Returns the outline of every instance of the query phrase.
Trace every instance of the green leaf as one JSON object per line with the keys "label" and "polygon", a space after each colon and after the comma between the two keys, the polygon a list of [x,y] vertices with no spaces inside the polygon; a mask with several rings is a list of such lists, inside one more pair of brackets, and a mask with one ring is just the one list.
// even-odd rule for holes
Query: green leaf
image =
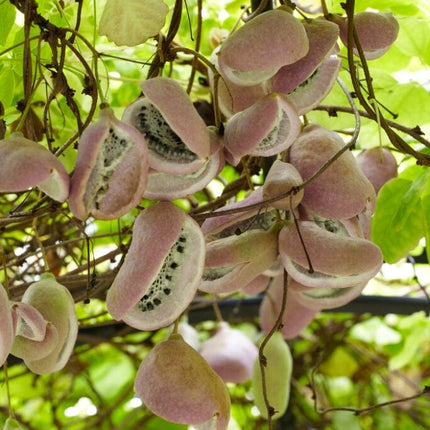
{"label": "green leaf", "polygon": [[3,67],[0,72],[0,101],[2,102],[4,109],[9,108],[12,104],[14,94],[15,84],[15,77],[14,73],[12,69],[8,67]]}
{"label": "green leaf", "polygon": [[403,347],[398,354],[391,357],[389,361],[389,366],[390,370],[395,370],[407,366],[413,365],[418,360],[421,355],[418,350],[426,347],[428,339],[425,335],[423,336],[424,333],[429,333],[430,327],[430,322],[426,317],[424,312],[419,312],[402,320],[398,327],[401,331],[404,339]]}
{"label": "green leaf", "polygon": [[157,35],[164,25],[166,16],[168,12],[168,6],[161,0],[107,0],[99,25],[99,33],[106,36],[117,45],[135,46],[143,43],[150,37]]}
{"label": "green leaf", "polygon": [[385,261],[389,263],[393,263],[406,256],[408,251],[415,247],[420,238],[424,236],[424,225],[423,220],[425,216],[421,201],[421,196],[429,180],[429,171],[425,170],[423,174],[414,181],[409,180],[401,177],[391,180],[381,189],[377,199],[376,207],[372,225],[372,239],[381,249],[383,253]]}
{"label": "green leaf", "polygon": [[358,370],[360,366],[354,358],[348,351],[345,347],[337,347],[329,357],[329,358],[320,365],[319,370],[321,373],[331,377],[337,377],[341,376],[350,377]]}
{"label": "green leaf", "polygon": [[415,56],[425,63],[430,64],[430,44],[429,19],[419,19],[415,17],[406,17],[400,20],[400,30],[398,38],[396,41],[396,46],[407,55],[411,56]]}
{"label": "green leaf", "polygon": [[[379,89],[376,93],[377,100],[381,102],[391,111],[398,115],[396,121],[404,125],[413,127],[419,124],[426,124],[430,123],[430,95],[422,86],[416,83],[401,84],[395,83],[393,85],[387,86],[383,89]],[[384,114],[388,119],[390,115]]]}
{"label": "green leaf", "polygon": [[14,23],[15,19],[16,11],[14,6],[8,1],[2,1],[0,4],[0,45],[4,46],[10,31]]}

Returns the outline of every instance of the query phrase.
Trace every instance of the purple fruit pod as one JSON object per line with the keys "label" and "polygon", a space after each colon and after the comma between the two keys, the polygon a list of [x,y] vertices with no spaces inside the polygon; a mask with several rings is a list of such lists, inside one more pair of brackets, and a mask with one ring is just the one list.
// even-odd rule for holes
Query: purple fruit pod
{"label": "purple fruit pod", "polygon": [[38,188],[54,200],[61,202],[65,201],[69,194],[69,176],[65,168],[55,155],[42,145],[26,138],[19,132],[15,132],[8,138],[0,141],[0,158],[2,161],[2,167],[0,170],[0,191],[5,193],[26,191],[30,188],[34,187]]}
{"label": "purple fruit pod", "polygon": [[226,322],[223,321],[219,323],[216,333],[202,344],[200,351],[201,355],[225,382],[242,383],[251,379],[254,362],[258,356],[258,349],[254,343],[241,331],[233,328]]}
{"label": "purple fruit pod", "polygon": [[[44,338],[39,341],[17,334],[12,349],[12,354],[22,358],[29,369],[34,373],[39,375],[52,373],[62,369],[67,363],[74,348],[78,332],[78,323],[74,305],[74,300],[68,289],[56,281],[52,274],[44,273],[40,281],[35,282],[28,287],[23,296],[21,301],[26,304],[35,308],[42,315],[46,322],[46,329]],[[23,314],[21,309],[21,318]]]}
{"label": "purple fruit pod", "polygon": [[149,151],[149,166],[156,171],[172,174],[194,173],[202,167],[212,152],[211,141],[208,128],[196,110],[189,96],[179,83],[173,79],[164,77],[158,77],[143,81],[140,85],[145,96],[136,100],[125,109],[122,117],[123,121],[136,127],[144,137],[147,143]]}
{"label": "purple fruit pod", "polygon": [[259,14],[234,32],[223,42],[218,54],[218,65],[222,75],[236,85],[249,86],[257,85],[272,77],[281,67],[295,62],[306,55],[310,46],[303,24],[286,10],[276,9]]}
{"label": "purple fruit pod", "polygon": [[168,339],[156,345],[144,358],[138,370],[134,384],[135,391],[147,408],[155,414],[171,422],[192,425],[197,429],[206,430],[227,430],[230,414],[230,399],[228,390],[224,382],[199,353],[186,343],[180,334],[172,333]]}
{"label": "purple fruit pod", "polygon": [[284,289],[287,289],[286,305],[285,310],[282,316],[282,320],[280,332],[285,339],[292,339],[299,335],[302,330],[313,320],[318,311],[304,306],[296,299],[295,295],[289,287],[288,282],[288,277],[283,273],[274,277],[261,303],[259,310],[260,326],[263,332],[268,333],[274,326],[280,312],[284,291]]}
{"label": "purple fruit pod", "polygon": [[95,218],[108,220],[118,218],[137,206],[141,200],[147,183],[148,169],[148,153],[147,146],[143,137],[135,128],[115,118],[112,108],[105,108],[100,111],[99,119],[84,131],[80,141],[75,168],[71,181],[71,189],[69,199],[70,209],[77,218],[84,220],[91,215]]}
{"label": "purple fruit pod", "polygon": [[367,283],[380,269],[383,261],[382,253],[379,247],[369,240],[359,237],[350,236],[347,230],[339,223],[319,223],[311,221],[298,221],[297,225],[293,224],[282,229],[279,234],[279,252],[284,266],[289,275],[299,283],[309,287],[345,288]]}
{"label": "purple fruit pod", "polygon": [[243,156],[248,154],[256,156],[270,156],[278,154],[287,149],[294,141],[299,134],[301,126],[299,118],[295,109],[285,96],[275,93],[271,93],[261,98],[250,107],[236,114],[230,118],[225,127],[224,140],[227,161],[234,165],[238,164]]}
{"label": "purple fruit pod", "polygon": [[[177,174],[162,172],[150,169],[147,186],[143,197],[153,200],[173,200],[185,197],[201,190],[219,173],[224,165],[224,159],[223,152],[219,144],[216,148],[198,170],[194,172]],[[218,137],[210,131],[211,136],[218,141]]]}
{"label": "purple fruit pod", "polygon": [[9,301],[7,293],[5,289],[1,283],[0,286],[0,353],[0,367],[4,364],[11,350],[15,335],[16,319],[14,322],[14,318],[12,314],[11,304]]}
{"label": "purple fruit pod", "polygon": [[[387,52],[397,38],[399,31],[399,24],[392,13],[386,13],[367,11],[362,11],[354,15],[354,26],[362,49],[367,60],[377,59]],[[334,16],[334,21],[339,25],[340,31],[340,38],[346,47],[348,40],[348,18],[342,17]],[[354,55],[359,56],[359,52],[354,42],[353,49]]]}
{"label": "purple fruit pod", "polygon": [[200,290],[210,293],[225,293],[234,291],[238,291],[246,286],[257,277],[274,265],[278,257],[278,250],[277,241],[278,233],[276,227],[266,231],[262,229],[252,229],[239,235],[234,234],[211,241],[206,246],[206,254],[205,267],[202,281],[199,287]]}
{"label": "purple fruit pod", "polygon": [[309,49],[306,55],[293,64],[283,66],[273,77],[268,84],[271,91],[284,94],[288,94],[310,77],[324,60],[328,56],[335,46],[339,35],[339,27],[333,22],[322,19],[303,20],[303,24],[309,41]]}
{"label": "purple fruit pod", "polygon": [[[302,204],[312,211],[323,217],[331,219],[349,219],[365,211],[368,204],[375,200],[375,191],[372,185],[360,169],[354,156],[350,151],[346,151],[321,174],[308,184],[304,189]],[[315,124],[310,124],[305,127],[303,131],[291,147],[289,161],[298,170],[304,181],[309,179],[326,163],[344,147],[345,143],[338,134]]]}
{"label": "purple fruit pod", "polygon": [[319,105],[322,100],[328,95],[334,84],[338,75],[341,65],[341,60],[336,55],[332,54],[325,58],[322,62],[309,77],[293,90],[285,96],[296,110],[298,115],[303,115],[310,111],[314,108]]}
{"label": "purple fruit pod", "polygon": [[140,330],[155,330],[170,324],[188,307],[194,297],[203,272],[205,253],[204,237],[198,224],[181,209],[170,202],[159,202],[144,210],[136,219],[130,249],[107,294],[106,302],[108,310],[114,318]]}

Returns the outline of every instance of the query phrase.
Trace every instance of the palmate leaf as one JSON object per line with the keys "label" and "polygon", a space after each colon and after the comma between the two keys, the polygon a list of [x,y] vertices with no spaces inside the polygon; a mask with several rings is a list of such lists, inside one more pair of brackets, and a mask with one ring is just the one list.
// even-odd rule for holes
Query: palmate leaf
{"label": "palmate leaf", "polygon": [[[428,194],[425,189],[429,187],[430,172],[414,165],[401,176],[386,183],[379,193],[375,212],[372,224],[372,240],[381,248],[386,263],[393,263],[406,256],[408,252],[416,246],[418,242],[426,233],[427,217],[430,217],[429,211],[425,211],[424,205],[429,203],[423,197]],[[417,172],[419,176],[413,178]]]}
{"label": "palmate leaf", "polygon": [[168,12],[168,6],[161,0],[107,0],[99,25],[99,34],[107,36],[109,40],[113,42],[117,45],[135,46],[144,43],[148,38],[157,35],[164,25],[166,16]]}

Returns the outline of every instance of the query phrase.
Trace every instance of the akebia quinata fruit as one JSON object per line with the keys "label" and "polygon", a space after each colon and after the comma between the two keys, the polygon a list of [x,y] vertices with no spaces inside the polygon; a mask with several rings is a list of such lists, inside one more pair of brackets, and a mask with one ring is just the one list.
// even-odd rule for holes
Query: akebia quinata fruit
{"label": "akebia quinata fruit", "polygon": [[[377,59],[387,52],[397,38],[399,30],[399,25],[395,17],[390,13],[384,13],[368,11],[363,11],[355,14],[353,20],[355,29],[362,49],[367,60]],[[343,43],[347,46],[347,39],[349,22],[347,18],[334,16],[333,18],[340,28],[340,37]],[[359,55],[358,50],[354,42],[353,51],[356,56]]]}
{"label": "akebia quinata fruit", "polygon": [[126,108],[122,117],[123,121],[136,127],[145,138],[149,151],[149,166],[154,170],[170,174],[179,174],[196,172],[204,165],[211,152],[210,135],[206,125],[198,113],[188,95],[178,82],[170,78],[159,77],[145,80],[140,85],[144,95]]}
{"label": "akebia quinata fruit", "polygon": [[237,291],[249,284],[251,281],[268,269],[276,262],[278,255],[278,250],[277,241],[278,231],[275,227],[267,231],[260,229],[251,229],[238,235],[233,234],[228,236],[210,241],[206,246],[206,253],[205,266],[203,274],[203,279],[199,287],[200,290],[211,293],[221,293]]}
{"label": "akebia quinata fruit", "polygon": [[309,42],[309,49],[306,55],[294,63],[281,68],[269,82],[269,86],[272,91],[284,94],[288,94],[301,84],[313,74],[317,68],[330,53],[335,46],[339,33],[339,28],[335,23],[322,19],[315,19],[311,20],[304,20],[303,23]]}
{"label": "akebia quinata fruit", "polygon": [[283,273],[271,278],[271,281],[259,308],[260,326],[263,332],[269,333],[274,326],[281,310],[281,306],[283,301],[284,290],[287,289],[286,305],[283,313],[280,332],[285,339],[292,339],[299,335],[302,330],[313,320],[318,311],[304,306],[297,300],[295,295],[289,287],[291,276],[287,276]]}
{"label": "akebia quinata fruit", "polygon": [[156,345],[144,358],[138,370],[134,385],[136,393],[153,413],[169,421],[182,424],[195,425],[204,425],[200,428],[219,430],[226,430],[230,415],[230,400],[228,391],[223,381],[204,359],[201,355],[184,341],[181,335],[173,333],[167,340]]}
{"label": "akebia quinata fruit", "polygon": [[303,188],[297,192],[294,192],[293,188],[302,185],[303,181],[298,171],[292,164],[284,162],[278,159],[272,165],[267,175],[265,182],[262,187],[264,200],[272,199],[289,191],[291,191],[290,195],[278,200],[270,202],[270,206],[283,210],[290,210],[296,208],[302,200],[304,193]]}
{"label": "akebia quinata fruit", "polygon": [[272,77],[282,66],[296,62],[308,52],[309,42],[302,23],[286,10],[277,9],[261,13],[246,23],[227,38],[222,44],[218,56],[218,64],[221,74],[237,85],[249,86],[256,85]]}
{"label": "akebia quinata fruit", "polygon": [[122,320],[129,325],[141,330],[155,330],[168,325],[176,320],[192,301],[202,276],[205,257],[205,243],[203,234],[198,224],[187,214],[171,202],[159,202],[145,209],[135,220],[132,239],[129,251],[107,294],[106,302],[108,310],[115,319]]}
{"label": "akebia quinata fruit", "polygon": [[292,145],[294,141],[299,134],[301,125],[295,109],[285,96],[275,93],[271,93],[261,98],[251,106],[244,110],[232,116],[226,124],[224,136],[224,143],[226,151],[226,159],[234,165],[237,165],[243,156],[249,154],[256,156],[270,156],[275,155],[285,150]]}
{"label": "akebia quinata fruit", "polygon": [[[321,174],[304,187],[304,195],[301,203],[312,211],[323,217],[331,219],[349,219],[365,211],[367,205],[375,199],[375,191],[372,185],[360,169],[355,158],[350,151],[345,151]],[[322,166],[326,164],[328,160],[344,148],[345,144],[341,137],[336,133],[315,124],[311,124],[306,126],[290,148],[290,157],[289,162],[295,166],[304,181],[313,177]]]}
{"label": "akebia quinata fruit", "polygon": [[137,206],[142,198],[147,183],[148,167],[148,153],[147,146],[143,137],[135,128],[115,118],[112,108],[103,108],[100,112],[98,120],[84,131],[80,140],[75,169],[71,181],[71,189],[69,199],[70,209],[77,218],[84,220],[91,215],[97,219],[113,219],[118,218]]}
{"label": "akebia quinata fruit", "polygon": [[328,228],[321,224],[311,221],[298,221],[297,225],[286,226],[279,232],[279,252],[286,271],[298,282],[306,286],[313,287],[347,288],[368,282],[379,270],[383,262],[382,253],[378,246],[366,239],[352,236],[344,229],[340,228],[335,230],[333,224]]}
{"label": "akebia quinata fruit", "polygon": [[0,366],[2,366],[6,360],[12,347],[13,342],[15,334],[14,323],[13,321],[11,307],[6,290],[1,283],[0,285],[0,322],[1,326],[0,335]]}
{"label": "akebia quinata fruit", "polygon": [[65,168],[58,158],[46,148],[40,144],[25,138],[20,132],[16,132],[6,139],[0,140],[0,159],[2,164],[0,171],[0,193],[19,192],[28,190],[29,188],[36,187],[53,199],[57,201],[62,202],[66,200],[69,194],[69,176]]}
{"label": "akebia quinata fruit", "polygon": [[200,352],[203,357],[224,381],[228,382],[239,383],[247,381],[251,378],[253,366],[254,362],[258,355],[258,349],[254,344],[242,331],[233,328],[225,321],[219,323],[216,333],[202,344]]}
{"label": "akebia quinata fruit", "polygon": [[57,282],[52,274],[43,274],[41,280],[29,285],[22,298],[22,302],[33,307],[42,314],[47,323],[45,337],[40,342],[25,336],[25,331],[18,333],[13,346],[13,354],[23,359],[28,368],[34,373],[41,375],[55,372],[62,369],[69,359],[74,347],[78,331],[78,325],[73,298],[67,288]]}
{"label": "akebia quinata fruit", "polygon": [[375,188],[375,192],[378,193],[381,188],[387,181],[396,177],[397,175],[397,162],[391,151],[387,148],[377,147],[362,151],[357,157],[357,162],[360,168]]}
{"label": "akebia quinata fruit", "polygon": [[[289,403],[291,378],[293,366],[292,358],[290,350],[280,332],[275,332],[270,338],[264,348],[263,354],[266,359],[265,372],[266,396],[269,404],[273,411],[272,419],[277,419],[283,415]],[[264,398],[260,362],[258,357],[254,364],[252,379],[252,391],[254,395],[254,402],[263,417],[267,419],[269,415]]]}

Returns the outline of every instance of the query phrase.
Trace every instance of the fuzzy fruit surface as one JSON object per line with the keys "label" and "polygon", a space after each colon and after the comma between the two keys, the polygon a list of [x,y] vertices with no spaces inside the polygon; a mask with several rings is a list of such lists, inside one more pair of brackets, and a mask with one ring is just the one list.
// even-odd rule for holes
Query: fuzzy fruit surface
{"label": "fuzzy fruit surface", "polygon": [[156,345],[147,355],[142,362],[135,380],[135,389],[137,394],[151,411],[162,418],[173,422],[185,424],[200,424],[210,420],[216,415],[218,415],[216,430],[226,429],[229,420],[230,408],[230,399],[226,386],[222,380],[197,351],[187,344],[179,334],[172,334],[169,339]]}

